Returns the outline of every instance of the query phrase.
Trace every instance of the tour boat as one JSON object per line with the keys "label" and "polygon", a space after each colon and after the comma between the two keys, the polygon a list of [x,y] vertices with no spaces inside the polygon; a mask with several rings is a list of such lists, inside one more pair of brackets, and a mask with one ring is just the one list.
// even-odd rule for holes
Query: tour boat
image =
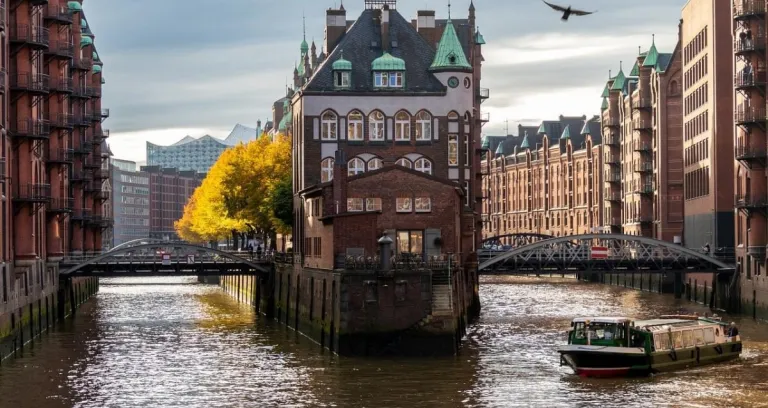
{"label": "tour boat", "polygon": [[569,365],[579,376],[590,377],[610,377],[640,375],[683,369],[708,364],[716,363],[738,358],[742,350],[742,342],[735,327],[719,320],[715,317],[683,316],[662,316],[658,319],[646,320],[635,320],[625,317],[605,317],[575,318],[571,324],[572,328],[568,333],[568,345],[559,349],[561,365]]}

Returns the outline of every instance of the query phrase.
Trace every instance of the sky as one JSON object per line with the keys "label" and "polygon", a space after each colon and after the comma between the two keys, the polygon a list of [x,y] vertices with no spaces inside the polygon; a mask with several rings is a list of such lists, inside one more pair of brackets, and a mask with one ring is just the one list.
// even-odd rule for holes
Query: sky
{"label": "sky", "polygon": [[[111,117],[104,124],[112,132],[108,141],[115,158],[145,161],[145,141],[169,145],[187,135],[225,137],[237,123],[254,127],[259,119],[265,122],[271,115],[272,102],[284,96],[285,82],[291,78],[302,38],[302,12],[306,15],[307,42],[315,40],[319,49],[323,40],[326,8],[336,6],[339,0],[219,0],[215,2],[196,0],[86,0],[83,5],[104,67],[103,108],[110,108]],[[517,124],[532,124],[561,115],[590,115],[599,114],[600,96],[611,69],[615,75],[622,60],[625,72],[629,72],[641,46],[643,52],[650,47],[653,33],[659,52],[671,52],[676,44],[681,9],[686,0],[646,0],[629,3],[615,0],[550,0],[597,13],[560,22],[560,15],[538,0],[475,0],[477,23],[486,41],[481,86],[490,89],[491,98],[482,105],[492,120],[483,128],[486,134],[516,133]],[[408,19],[414,19],[418,9],[436,10],[438,18],[447,18],[449,0],[400,0],[397,10]],[[348,20],[356,18],[364,7],[364,0],[344,0]],[[452,0],[452,16],[466,19],[469,0]]]}

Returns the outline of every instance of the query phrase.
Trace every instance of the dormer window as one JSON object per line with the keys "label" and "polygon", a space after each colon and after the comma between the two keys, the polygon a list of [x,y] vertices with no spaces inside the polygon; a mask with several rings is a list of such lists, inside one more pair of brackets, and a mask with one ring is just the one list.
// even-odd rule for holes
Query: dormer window
{"label": "dormer window", "polygon": [[350,84],[350,72],[340,71],[335,71],[334,74],[334,86],[338,88],[349,88]]}
{"label": "dormer window", "polygon": [[343,49],[340,56],[332,65],[334,84],[335,88],[351,88],[351,79],[352,63],[349,61],[343,58]]}
{"label": "dormer window", "polygon": [[386,51],[382,56],[374,60],[372,64],[373,78],[373,83],[375,88],[403,88],[405,80],[405,64],[404,60],[393,56]]}
{"label": "dormer window", "polygon": [[374,83],[375,87],[380,88],[403,88],[403,72],[374,72]]}

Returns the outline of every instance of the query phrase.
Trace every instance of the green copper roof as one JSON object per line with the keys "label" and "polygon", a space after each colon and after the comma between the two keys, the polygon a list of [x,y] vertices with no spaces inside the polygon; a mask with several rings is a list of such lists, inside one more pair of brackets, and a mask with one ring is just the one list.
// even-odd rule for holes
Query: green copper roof
{"label": "green copper roof", "polygon": [[606,98],[610,96],[610,89],[608,83],[606,83],[606,85],[603,92],[602,91],[601,97]]}
{"label": "green copper roof", "polygon": [[297,67],[299,77],[303,77],[305,72],[304,67],[304,65],[302,61],[298,66],[298,69]]}
{"label": "green copper roof", "polygon": [[431,71],[438,70],[471,70],[471,66],[466,57],[451,20],[449,19],[446,25],[441,39],[433,62],[430,68]]}
{"label": "green copper roof", "polygon": [[626,80],[625,73],[624,75],[623,70],[620,69],[619,73],[617,75],[614,80],[613,86],[612,86],[611,90],[619,90],[619,91],[623,90]]}
{"label": "green copper roof", "polygon": [[584,125],[580,133],[582,134],[580,135],[589,135],[591,132],[590,126],[590,122],[588,121],[589,120],[585,121]]}
{"label": "green copper roof", "polygon": [[288,112],[284,112],[284,115],[279,124],[278,129],[280,131],[284,131],[286,130],[291,119],[292,115],[290,111],[286,111]]}
{"label": "green copper roof", "polygon": [[495,152],[495,154],[499,155],[503,155],[503,143],[499,143]]}
{"label": "green copper roof", "polygon": [[96,51],[93,51],[92,56],[93,60],[95,61],[99,61],[99,57]]}
{"label": "green copper roof", "polygon": [[547,131],[544,123],[542,121],[542,123],[538,129],[537,132],[539,134],[545,134]]}
{"label": "green copper roof", "polygon": [[93,39],[90,37],[86,36],[82,36],[81,39],[81,44],[80,42],[81,47],[84,47],[89,45],[93,45]]}
{"label": "green copper roof", "polygon": [[101,72],[102,71],[102,67],[99,65],[94,65],[93,68],[93,73],[96,74]]}
{"label": "green copper roof", "polygon": [[479,28],[478,29],[475,34],[475,44],[479,45],[483,45],[487,43],[486,42],[484,39],[483,35],[480,33]]}
{"label": "green copper roof", "polygon": [[481,140],[482,140],[481,148],[486,150],[489,149],[490,145],[490,141],[488,137],[484,135]]}
{"label": "green copper roof", "polygon": [[603,101],[601,106],[601,110],[604,110],[608,109],[609,106],[607,98],[603,98]]}
{"label": "green copper roof", "polygon": [[527,131],[520,146],[523,149],[529,149],[530,147]]}
{"label": "green copper roof", "polygon": [[570,126],[565,126],[565,128],[561,136],[561,139],[570,139]]}
{"label": "green copper roof", "polygon": [[342,51],[340,58],[333,63],[332,65],[332,69],[335,70],[344,70],[351,71],[352,69],[352,63],[349,61],[343,58],[343,53]]}
{"label": "green copper roof", "polygon": [[82,4],[78,1],[68,1],[67,6],[69,10],[73,12],[77,12],[82,11]]}
{"label": "green copper roof", "polygon": [[104,77],[102,77],[101,80],[101,84],[105,84],[106,82]]}
{"label": "green copper roof", "polygon": [[655,46],[655,39],[654,39],[646,57],[644,61],[643,62],[643,66],[646,67],[653,67],[657,64],[658,56],[658,52]]}
{"label": "green copper roof", "polygon": [[86,20],[85,19],[81,19],[81,27],[87,27],[88,25]]}
{"label": "green copper roof", "polygon": [[635,61],[635,63],[629,75],[629,76],[633,76],[635,77],[639,76],[639,66],[637,61]]}
{"label": "green copper roof", "polygon": [[308,53],[309,47],[308,42],[307,44],[306,39],[304,39],[301,44],[300,48],[302,56]]}
{"label": "green copper roof", "polygon": [[372,63],[372,69],[375,71],[405,71],[405,61],[399,58],[393,56],[387,52],[383,52],[385,53],[380,57],[375,59]]}

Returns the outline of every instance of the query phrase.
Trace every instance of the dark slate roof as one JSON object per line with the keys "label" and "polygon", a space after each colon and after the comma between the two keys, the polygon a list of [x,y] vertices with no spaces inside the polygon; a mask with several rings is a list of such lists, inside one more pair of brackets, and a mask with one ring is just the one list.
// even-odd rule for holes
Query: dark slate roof
{"label": "dark slate roof", "polygon": [[593,144],[594,145],[600,144],[602,141],[602,129],[600,120],[600,116],[596,115],[591,118],[585,121],[580,133],[585,136],[587,135],[591,135]]}
{"label": "dark slate roof", "polygon": [[[406,61],[405,88],[396,90],[389,88],[377,89],[373,87],[373,79],[371,73],[371,65],[373,60],[383,55],[380,26],[373,20],[377,10],[368,9],[363,12],[316,71],[305,87],[304,91],[315,92],[368,92],[372,91],[393,92],[407,91],[412,92],[445,92],[446,88],[429,70],[434,58],[435,52],[434,48],[426,42],[413,26],[400,15],[397,10],[391,9],[389,19],[389,39],[397,41],[398,47],[391,49],[390,54]],[[333,83],[332,63],[339,59],[343,49],[344,57],[352,63],[351,87],[343,90],[336,90]],[[376,46],[371,46],[375,42]]]}
{"label": "dark slate roof", "polygon": [[657,71],[664,72],[667,70],[672,59],[673,55],[672,53],[659,53],[658,56],[657,63],[655,68]]}

